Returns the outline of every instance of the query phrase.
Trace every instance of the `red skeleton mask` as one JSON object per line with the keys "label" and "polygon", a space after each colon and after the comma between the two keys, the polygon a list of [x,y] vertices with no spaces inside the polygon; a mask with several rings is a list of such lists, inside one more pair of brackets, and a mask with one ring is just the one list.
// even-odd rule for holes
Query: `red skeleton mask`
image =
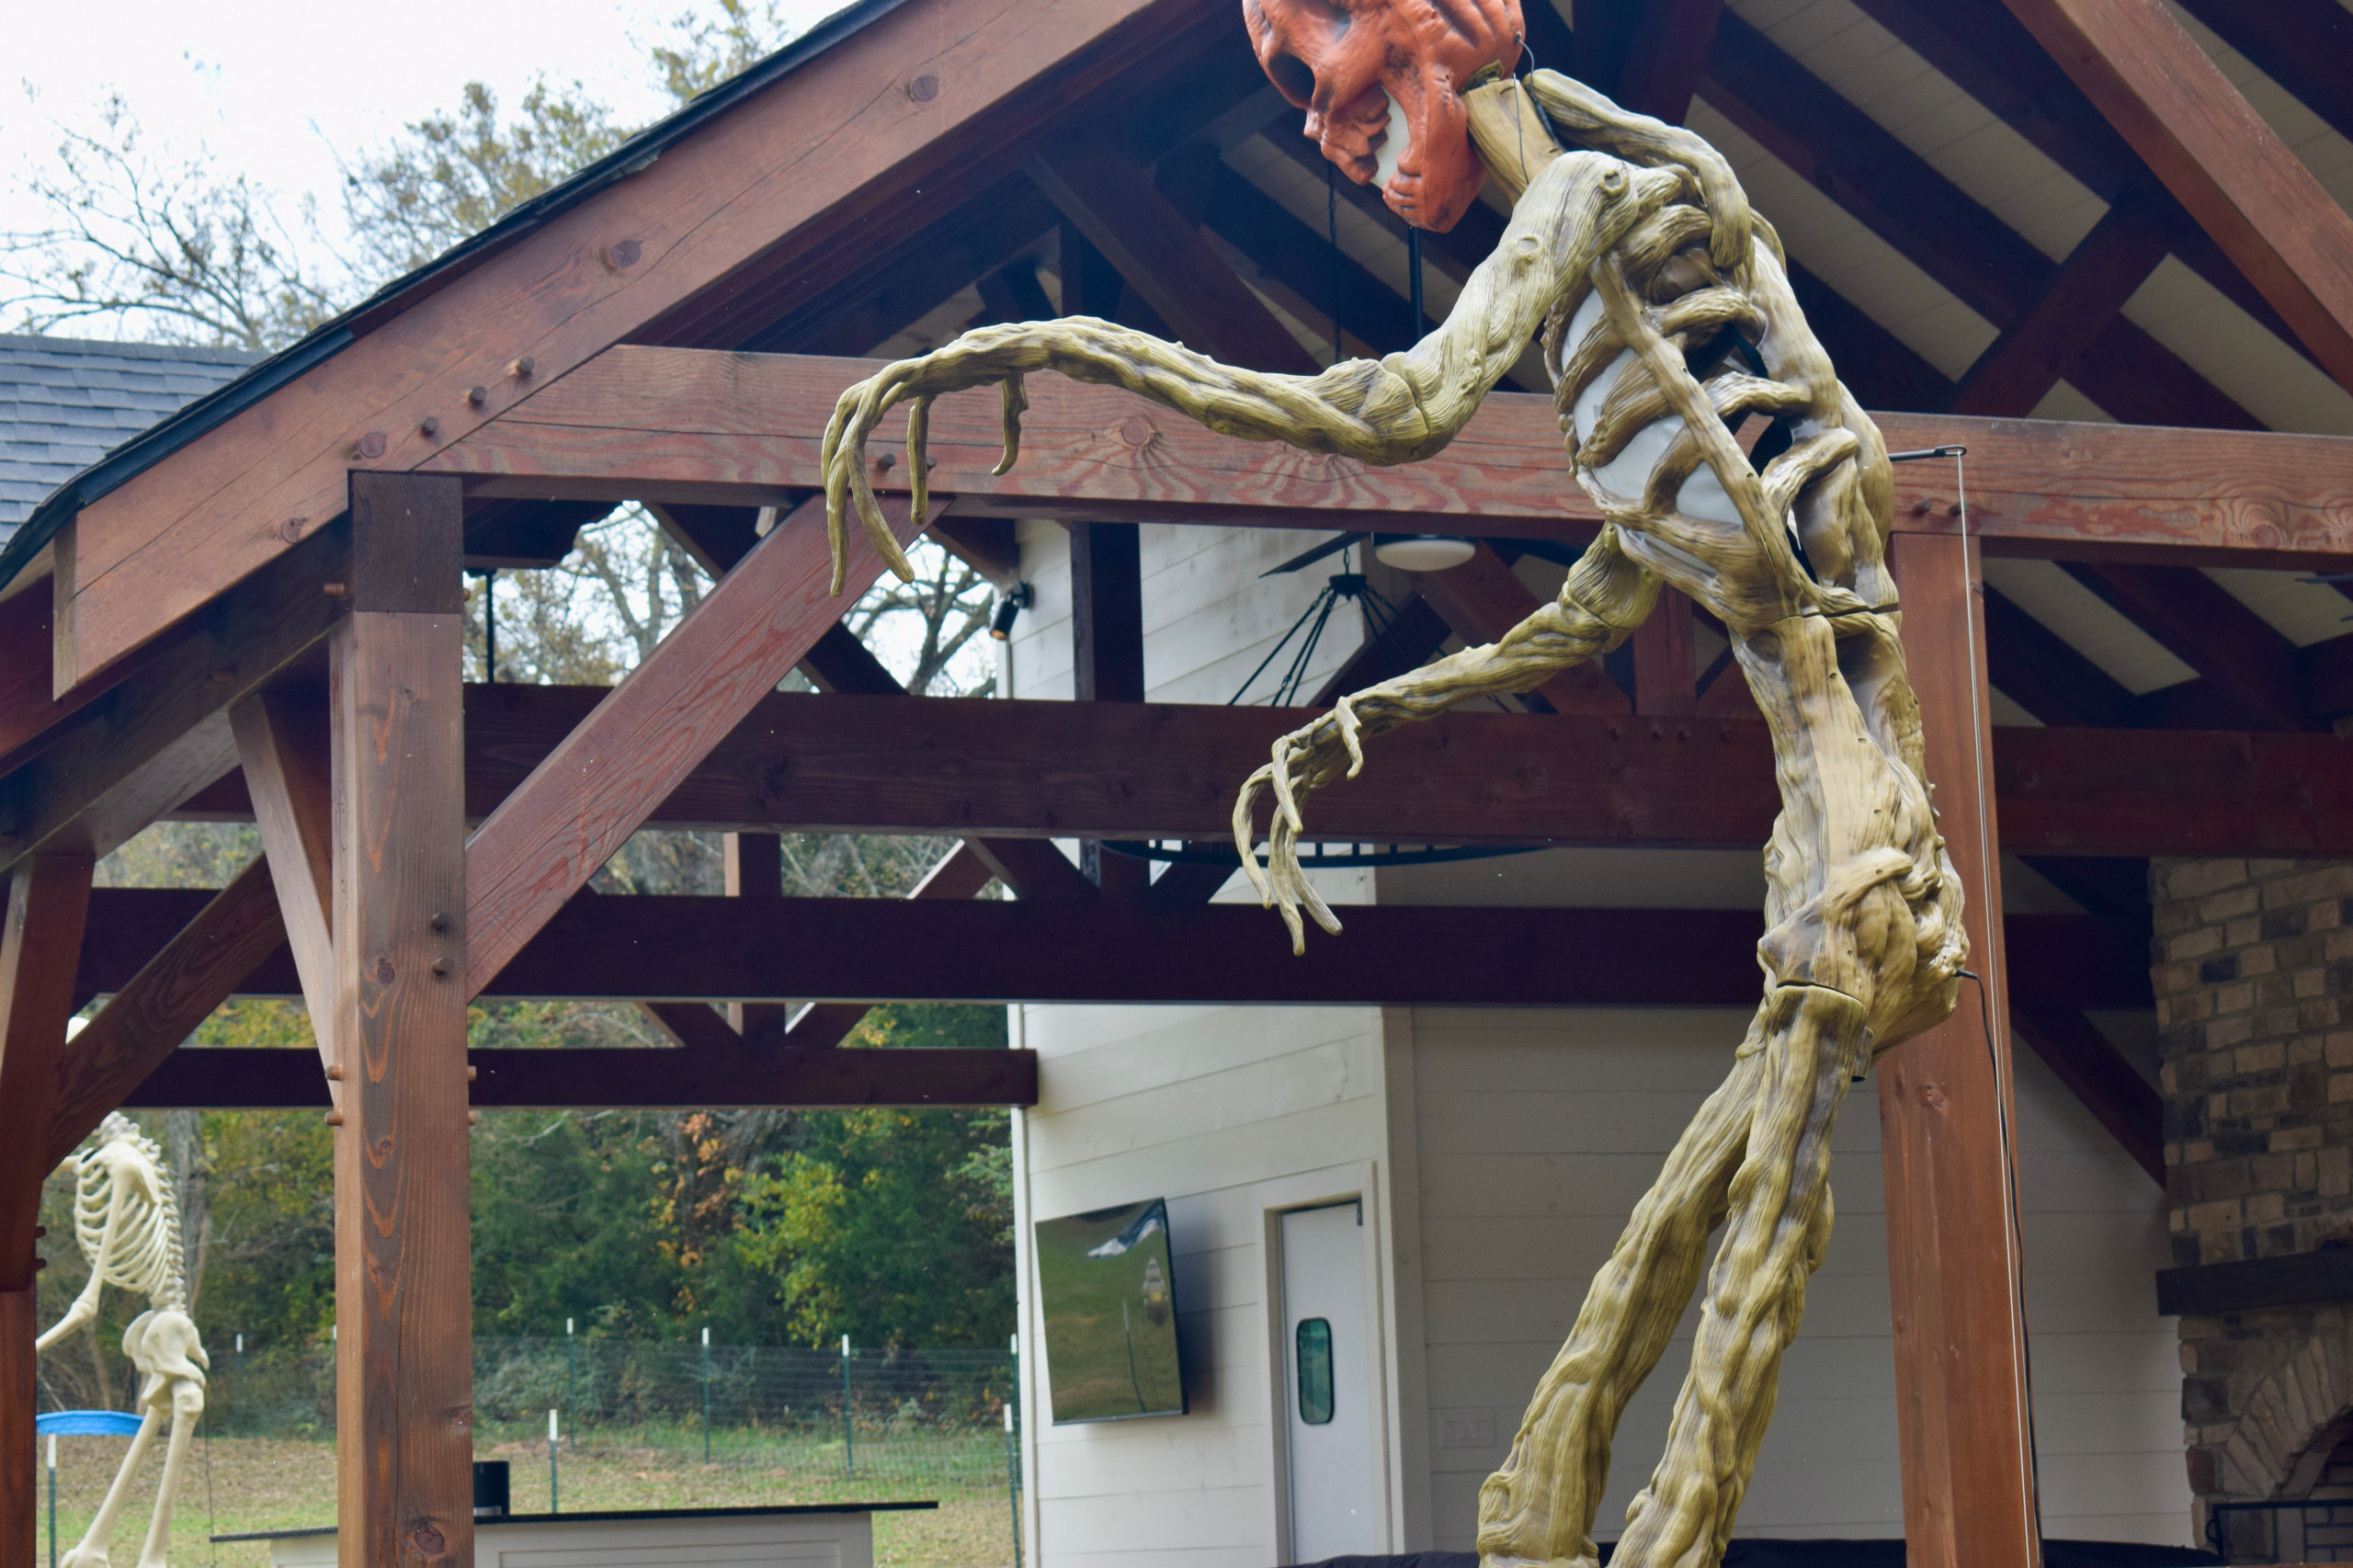
{"label": "red skeleton mask", "polygon": [[1380,181],[1387,205],[1417,228],[1449,231],[1477,195],[1484,172],[1472,149],[1460,94],[1487,66],[1509,71],[1520,55],[1524,29],[1518,0],[1244,0],[1244,14],[1260,62],[1287,101],[1307,111],[1304,133],[1317,141],[1324,154],[1359,185]]}

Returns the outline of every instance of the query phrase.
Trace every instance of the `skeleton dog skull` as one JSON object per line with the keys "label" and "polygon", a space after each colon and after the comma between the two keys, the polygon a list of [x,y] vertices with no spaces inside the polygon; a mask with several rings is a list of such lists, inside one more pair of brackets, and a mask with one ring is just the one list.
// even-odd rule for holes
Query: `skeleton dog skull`
{"label": "skeleton dog skull", "polygon": [[1378,184],[1388,206],[1417,229],[1449,231],[1477,195],[1485,174],[1471,145],[1461,97],[1483,73],[1509,69],[1521,53],[1525,29],[1518,0],[1245,0],[1244,16],[1260,62],[1289,103],[1308,112],[1304,131],[1357,184]]}

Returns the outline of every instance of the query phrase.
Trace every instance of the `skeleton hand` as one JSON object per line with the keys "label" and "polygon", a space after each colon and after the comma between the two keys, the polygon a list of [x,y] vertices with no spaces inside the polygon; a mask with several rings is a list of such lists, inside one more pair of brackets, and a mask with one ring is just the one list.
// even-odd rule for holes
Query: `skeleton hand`
{"label": "skeleton hand", "polygon": [[[1309,882],[1298,858],[1297,839],[1304,825],[1299,809],[1299,795],[1330,780],[1338,773],[1343,756],[1347,760],[1346,776],[1353,778],[1361,768],[1360,724],[1349,698],[1341,698],[1333,711],[1279,739],[1272,747],[1272,761],[1251,775],[1240,789],[1233,816],[1233,835],[1243,869],[1261,897],[1262,906],[1277,907],[1292,937],[1294,955],[1304,953],[1303,925],[1298,913],[1302,903],[1326,933],[1339,935],[1342,925]],[[1267,866],[1263,874],[1254,854],[1254,807],[1262,789],[1271,787],[1277,801],[1268,837]]]}

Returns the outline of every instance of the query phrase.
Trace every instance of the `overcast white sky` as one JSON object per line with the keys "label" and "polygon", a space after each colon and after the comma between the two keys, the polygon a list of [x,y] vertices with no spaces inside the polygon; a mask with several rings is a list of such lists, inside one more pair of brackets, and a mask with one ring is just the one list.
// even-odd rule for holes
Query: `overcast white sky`
{"label": "overcast white sky", "polygon": [[[59,138],[50,119],[88,126],[109,88],[123,92],[153,142],[210,147],[222,163],[287,194],[315,193],[325,216],[334,214],[336,161],[387,140],[407,122],[456,104],[465,81],[484,80],[506,105],[517,100],[535,74],[583,82],[627,124],[652,119],[666,107],[646,63],[648,45],[665,35],[672,19],[690,10],[715,10],[710,0],[468,0],[468,4],[352,4],[347,0],[108,0],[78,5],[24,0],[7,9],[7,77],[0,80],[0,231],[27,229],[40,220],[18,187],[27,165],[46,158]],[[840,8],[846,0],[778,0],[776,13],[798,31]]]}

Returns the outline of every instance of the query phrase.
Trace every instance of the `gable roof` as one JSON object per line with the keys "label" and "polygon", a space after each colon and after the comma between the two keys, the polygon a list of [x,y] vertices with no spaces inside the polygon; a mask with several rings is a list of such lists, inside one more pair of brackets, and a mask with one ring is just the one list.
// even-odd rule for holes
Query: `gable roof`
{"label": "gable roof", "polygon": [[134,438],[86,457],[58,472],[17,513],[0,512],[0,587],[5,587],[76,511],[345,348],[369,330],[608,186],[651,166],[670,145],[835,44],[903,5],[905,0],[857,0],[737,75],[708,90],[559,184],[523,203],[434,260],[390,282],[287,347],[270,356],[245,354],[232,375],[213,379],[192,401],[186,398],[131,427]]}
{"label": "gable roof", "polygon": [[0,540],[5,540],[60,486],[179,410],[233,380],[265,357],[257,353],[223,347],[192,347],[55,336],[0,335]]}

